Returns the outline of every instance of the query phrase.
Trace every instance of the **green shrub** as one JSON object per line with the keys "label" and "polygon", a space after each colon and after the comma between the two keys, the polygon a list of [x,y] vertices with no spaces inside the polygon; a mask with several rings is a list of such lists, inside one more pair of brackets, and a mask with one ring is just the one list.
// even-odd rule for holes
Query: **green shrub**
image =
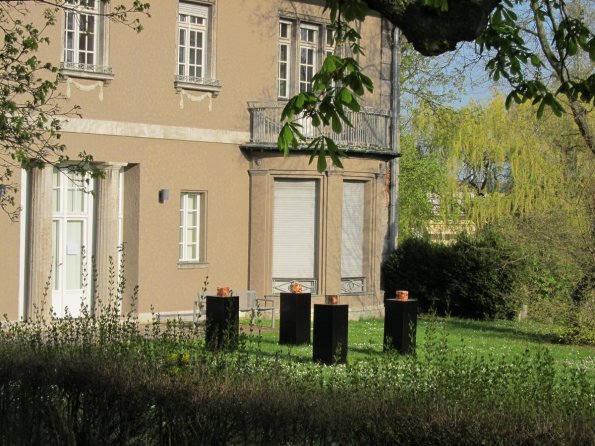
{"label": "green shrub", "polygon": [[449,280],[448,295],[451,310],[451,314],[479,319],[512,318],[521,305],[514,298],[517,288],[520,265],[513,250],[507,246],[503,239],[491,231],[484,231],[473,237],[462,234],[451,248],[453,252],[452,261],[448,269]]}
{"label": "green shrub", "polygon": [[396,289],[409,289],[410,297],[418,299],[421,310],[425,312],[433,308],[441,315],[448,313],[454,316],[482,319],[509,318],[513,316],[520,306],[519,302],[513,298],[517,289],[519,272],[522,265],[515,257],[515,252],[504,241],[493,232],[486,231],[474,236],[461,235],[453,245],[436,244],[422,239],[406,239],[389,258],[383,267],[384,283],[388,295],[392,296]]}
{"label": "green shrub", "polygon": [[444,245],[432,243],[422,239],[410,238],[400,244],[399,248],[393,252],[383,266],[383,279],[386,292],[389,297],[394,297],[395,290],[408,290],[411,298],[417,299],[421,311],[426,312],[434,307],[439,314],[443,314],[447,311],[448,279],[449,264],[452,260],[450,247]]}
{"label": "green shrub", "polygon": [[402,359],[395,355],[380,355],[346,366],[330,367],[309,363],[290,363],[265,355],[247,355],[243,352],[211,353],[201,342],[179,340],[178,348],[168,350],[163,340],[137,345],[137,355],[112,355],[103,347],[87,349],[29,349],[4,343],[0,344],[0,445],[131,445],[320,444],[499,445],[503,444],[558,445],[589,444],[595,433],[595,395],[593,387],[579,370],[555,371],[552,357],[544,350],[524,353],[512,361],[494,357],[484,358],[462,353],[453,354],[438,327],[434,333],[429,330],[423,358],[412,356]]}
{"label": "green shrub", "polygon": [[564,343],[582,345],[595,345],[595,295],[591,295],[590,299],[585,297],[582,301],[572,304],[568,317],[569,321],[560,337],[560,342]]}

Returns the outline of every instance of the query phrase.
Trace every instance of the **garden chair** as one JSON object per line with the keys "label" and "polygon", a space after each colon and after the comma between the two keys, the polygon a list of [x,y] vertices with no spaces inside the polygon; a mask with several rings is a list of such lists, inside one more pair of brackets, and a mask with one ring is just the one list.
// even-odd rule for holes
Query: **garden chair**
{"label": "garden chair", "polygon": [[250,312],[251,317],[255,318],[260,313],[267,311],[271,312],[272,329],[275,327],[275,307],[274,300],[266,297],[262,298],[257,297],[256,291],[250,290],[237,292],[240,297],[240,305],[239,312]]}

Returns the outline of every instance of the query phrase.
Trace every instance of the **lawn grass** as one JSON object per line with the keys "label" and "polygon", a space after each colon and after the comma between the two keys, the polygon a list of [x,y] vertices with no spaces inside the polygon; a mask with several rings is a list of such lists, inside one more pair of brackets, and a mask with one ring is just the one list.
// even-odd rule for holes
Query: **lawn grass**
{"label": "lawn grass", "polygon": [[[556,341],[560,328],[555,325],[501,320],[493,321],[482,321],[453,318],[436,318],[422,315],[418,320],[417,337],[418,353],[421,357],[425,354],[424,347],[426,336],[429,326],[436,330],[440,336],[445,336],[448,343],[449,352],[488,357],[505,358],[512,360],[522,354],[528,349],[533,350],[539,347],[547,348],[554,359],[556,367],[561,370],[566,366],[584,368],[591,383],[595,383],[595,347],[585,346],[562,345]],[[272,330],[268,328],[269,320],[259,321],[251,328],[246,321],[242,321],[241,330],[247,334],[246,350],[250,351],[279,356],[291,361],[303,362],[312,361],[312,345],[290,346],[282,346],[278,344],[278,328]],[[365,319],[349,322],[349,341],[348,362],[356,362],[384,355],[382,340],[384,319]]]}

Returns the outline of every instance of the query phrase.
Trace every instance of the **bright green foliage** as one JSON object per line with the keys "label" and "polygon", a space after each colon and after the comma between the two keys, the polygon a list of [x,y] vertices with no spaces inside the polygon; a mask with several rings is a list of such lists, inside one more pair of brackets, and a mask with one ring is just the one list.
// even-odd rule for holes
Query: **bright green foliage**
{"label": "bright green foliage", "polygon": [[444,221],[455,221],[462,217],[470,220],[479,226],[498,220],[528,216],[536,213],[544,213],[552,209],[565,209],[578,226],[583,227],[588,217],[586,213],[585,191],[593,187],[593,160],[587,152],[576,148],[581,145],[578,137],[572,137],[572,123],[547,116],[540,120],[535,120],[533,108],[526,106],[518,106],[506,111],[503,97],[498,96],[486,105],[473,104],[459,110],[442,109],[438,111],[422,106],[413,118],[417,144],[423,152],[439,158],[446,168],[446,188],[438,192],[440,202],[439,217]]}
{"label": "bright green foliage", "polygon": [[424,153],[420,146],[415,146],[411,136],[407,136],[401,139],[402,156],[400,160],[400,168],[399,187],[402,192],[399,198],[399,224],[400,228],[399,235],[402,240],[413,235],[421,235],[427,232],[429,223],[433,220],[435,209],[431,197],[436,196],[446,188],[446,170],[439,153],[429,152]]}
{"label": "bright green foliage", "polygon": [[[593,200],[595,189],[595,161],[581,139],[568,116],[557,118],[548,112],[540,119],[536,119],[534,109],[527,104],[505,109],[503,97],[498,97],[484,105],[473,104],[458,111],[446,110],[435,112],[428,108],[421,108],[414,121],[418,143],[414,152],[405,143],[402,163],[415,161],[420,169],[427,164],[443,167],[429,171],[421,182],[415,169],[405,168],[401,171],[402,185],[406,183],[418,202],[426,191],[438,205],[426,221],[413,217],[418,206],[416,202],[405,200],[401,201],[402,233],[426,236],[438,224],[454,230],[462,225],[480,229],[489,226],[506,241],[507,245],[516,247],[514,261],[522,265],[520,279],[513,293],[515,302],[529,304],[529,317],[543,321],[556,320],[568,327],[567,341],[589,339],[584,333],[595,325],[592,318],[587,317],[595,299],[594,277]],[[408,191],[402,186],[402,197]]]}

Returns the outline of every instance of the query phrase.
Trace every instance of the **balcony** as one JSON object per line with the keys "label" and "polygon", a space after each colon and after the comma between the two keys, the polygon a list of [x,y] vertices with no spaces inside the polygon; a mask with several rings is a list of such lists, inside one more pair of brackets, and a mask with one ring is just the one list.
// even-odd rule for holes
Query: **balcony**
{"label": "balcony", "polygon": [[99,65],[71,62],[60,62],[60,73],[65,80],[70,77],[90,79],[102,81],[108,84],[114,79],[114,75],[110,66]]}
{"label": "balcony", "polygon": [[[309,120],[302,118],[298,121],[302,126],[301,132],[308,140],[322,135],[332,137],[339,147],[349,153],[356,153],[372,155],[383,155],[391,157],[390,142],[390,111],[367,107],[363,107],[360,112],[347,111],[346,114],[354,127],[345,126],[340,134],[334,133],[328,126],[323,129],[313,127]],[[249,102],[248,107],[251,119],[251,141],[243,147],[248,148],[271,149],[276,148],[277,139],[282,126],[281,117],[285,102]]]}

